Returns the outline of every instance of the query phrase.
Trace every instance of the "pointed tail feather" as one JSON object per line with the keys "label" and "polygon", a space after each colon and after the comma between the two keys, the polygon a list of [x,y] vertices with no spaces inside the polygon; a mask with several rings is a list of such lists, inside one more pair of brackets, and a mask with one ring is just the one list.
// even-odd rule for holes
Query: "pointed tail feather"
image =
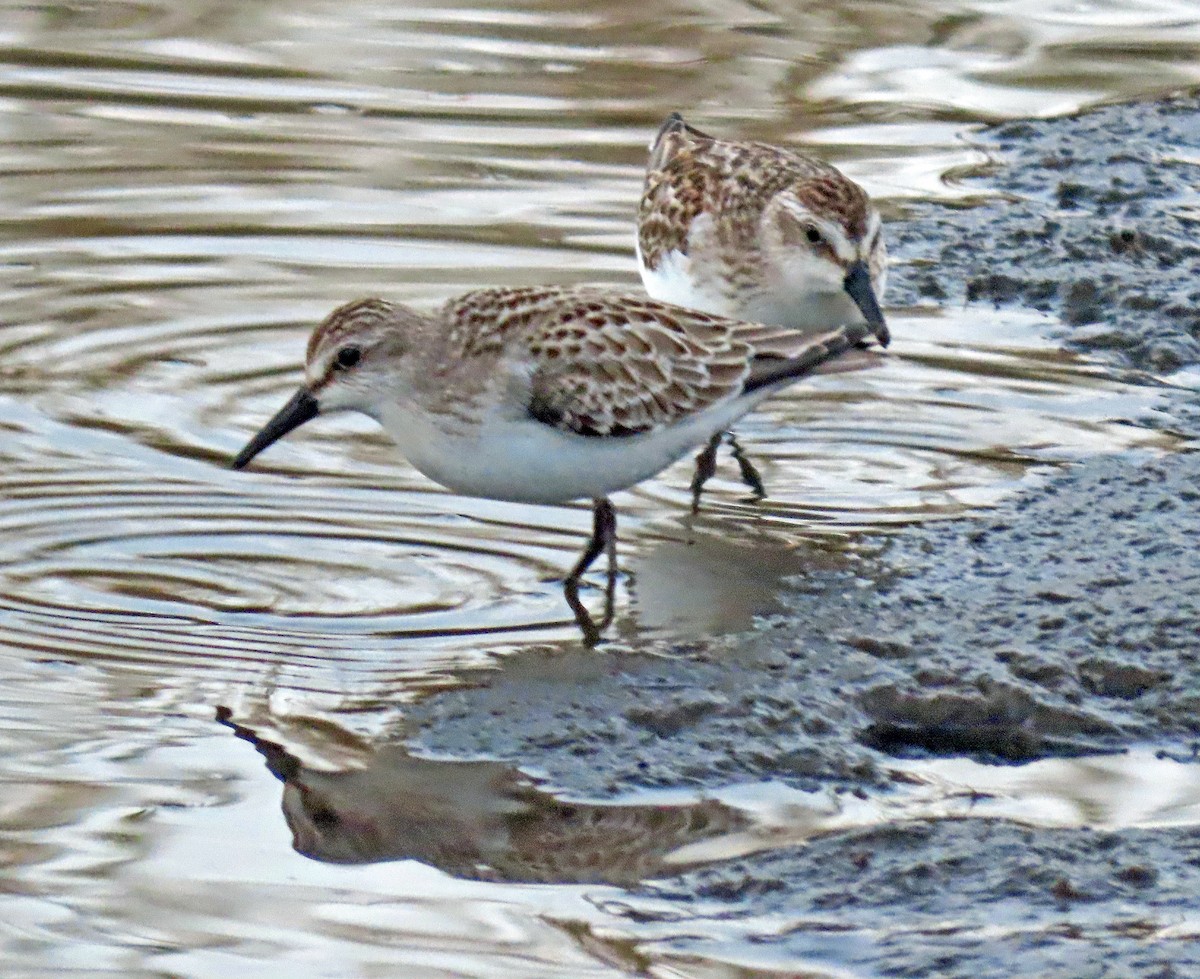
{"label": "pointed tail feather", "polygon": [[678,112],[672,112],[666,119],[655,136],[650,146],[650,153],[648,167],[651,171],[661,169],[668,159],[674,156],[681,146],[684,139],[682,135],[687,129],[686,123]]}
{"label": "pointed tail feather", "polygon": [[666,118],[660,127],[650,145],[652,151],[657,148],[665,136],[677,132],[684,131],[687,127],[682,116],[679,112],[671,112]]}
{"label": "pointed tail feather", "polygon": [[712,137],[687,124],[679,112],[672,112],[667,117],[659,129],[650,145],[650,170],[659,169],[670,158],[690,139],[712,140]]}
{"label": "pointed tail feather", "polygon": [[872,329],[866,324],[852,324],[813,338],[796,354],[785,359],[773,357],[760,357],[753,362],[743,389],[744,393],[749,393],[771,386],[793,381],[815,372],[823,364],[856,348],[866,340],[873,337]]}

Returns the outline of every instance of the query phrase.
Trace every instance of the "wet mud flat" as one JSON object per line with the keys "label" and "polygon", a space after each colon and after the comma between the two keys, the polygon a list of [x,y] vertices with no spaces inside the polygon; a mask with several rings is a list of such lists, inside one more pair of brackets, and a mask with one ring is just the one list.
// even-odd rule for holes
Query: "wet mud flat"
{"label": "wet mud flat", "polygon": [[[855,541],[835,554],[814,545],[812,567],[783,598],[790,611],[741,636],[626,648],[619,637],[596,651],[529,650],[414,709],[414,746],[439,755],[496,758],[539,776],[563,796],[603,800],[653,789],[684,789],[701,796],[738,783],[771,783],[837,800],[888,799],[907,791],[913,764],[956,758],[1005,767],[1146,748],[1191,769],[1200,728],[1200,452],[1125,453],[1096,457],[1052,473],[1005,504],[977,516]],[[1186,821],[1134,826],[1083,818],[1075,826],[954,814],[942,818],[900,818],[816,835],[805,844],[734,859],[635,889],[627,900],[631,922],[686,921],[674,931],[706,937],[671,941],[684,950],[722,939],[752,950],[756,962],[811,963],[814,973],[910,976],[1200,976],[1200,832]],[[968,207],[918,205],[889,227],[896,268],[890,300],[904,304],[996,304],[1037,309],[1058,317],[1062,344],[1101,353],[1117,373],[1146,372],[1145,383],[1176,386],[1161,414],[1129,422],[1169,429],[1192,441],[1200,435],[1194,366],[1200,362],[1200,247],[1197,243],[1200,101],[1191,96],[1107,107],[1066,119],[1010,123],[970,135],[994,161],[976,177],[983,203]]]}

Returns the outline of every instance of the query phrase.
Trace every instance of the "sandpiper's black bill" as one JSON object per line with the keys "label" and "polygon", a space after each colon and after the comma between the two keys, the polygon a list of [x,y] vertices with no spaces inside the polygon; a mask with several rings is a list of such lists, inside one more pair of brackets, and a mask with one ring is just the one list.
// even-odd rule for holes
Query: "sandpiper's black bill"
{"label": "sandpiper's black bill", "polygon": [[880,308],[871,283],[870,271],[866,263],[860,260],[850,266],[844,280],[844,289],[856,304],[881,345],[886,347],[890,341],[890,334],[883,314]]}
{"label": "sandpiper's black bill", "polygon": [[232,468],[240,469],[247,465],[255,456],[288,433],[316,416],[319,412],[318,401],[306,388],[301,387],[285,405],[251,440],[241,451],[233,461]]}

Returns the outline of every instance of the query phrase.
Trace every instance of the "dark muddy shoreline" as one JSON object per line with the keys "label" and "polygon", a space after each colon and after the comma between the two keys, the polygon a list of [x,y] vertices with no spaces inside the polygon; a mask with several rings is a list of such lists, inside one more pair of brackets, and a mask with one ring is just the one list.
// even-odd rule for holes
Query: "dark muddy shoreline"
{"label": "dark muddy shoreline", "polygon": [[973,133],[968,138],[995,162],[967,182],[994,196],[982,205],[961,209],[921,204],[910,209],[906,219],[889,223],[889,245],[900,266],[889,287],[889,301],[900,304],[988,303],[1019,306],[1051,314],[1062,321],[1056,337],[1073,349],[1105,353],[1113,363],[1161,373],[1200,362],[1200,196],[1200,97],[1193,93],[1153,102],[1111,105],[1062,119],[1010,123]]}
{"label": "dark muddy shoreline", "polygon": [[[419,749],[463,757],[491,756],[543,775],[563,794],[602,798],[647,787],[686,787],[700,792],[739,782],[774,779],[804,790],[887,794],[894,784],[894,758],[964,756],[998,764],[1115,751],[1146,743],[1187,760],[1200,733],[1200,452],[1126,453],[1085,460],[976,518],[912,529],[850,549],[837,571],[823,554],[785,599],[790,611],[752,633],[644,656],[552,650],[521,653],[471,687],[439,694],[411,714]],[[676,907],[701,898],[731,904],[733,915],[790,915],[796,926],[758,940],[798,959],[893,976],[1179,976],[1200,974],[1200,944],[1191,930],[1169,931],[1200,909],[1200,833],[1188,828],[1111,831],[1033,828],[997,819],[947,819],[896,824],[822,836],[805,846],[716,865],[646,891]],[[902,304],[998,303],[1046,311],[1062,320],[1056,339],[1107,358],[1115,371],[1165,372],[1200,363],[1200,195],[1200,101],[1189,95],[1153,102],[1108,106],[1072,118],[1006,124],[970,136],[994,157],[994,165],[972,181],[992,197],[972,208],[919,205],[889,227],[896,270],[890,300]],[[1181,387],[1154,423],[1194,440],[1200,433],[1196,393]]]}

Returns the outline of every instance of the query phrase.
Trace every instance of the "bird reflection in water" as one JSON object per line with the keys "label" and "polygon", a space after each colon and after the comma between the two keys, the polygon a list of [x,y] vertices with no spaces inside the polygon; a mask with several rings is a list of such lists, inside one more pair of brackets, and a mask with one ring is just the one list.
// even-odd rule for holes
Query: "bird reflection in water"
{"label": "bird reflection in water", "polygon": [[714,799],[677,804],[607,804],[567,802],[556,798],[518,770],[498,762],[433,760],[414,757],[398,744],[377,749],[365,768],[326,772],[306,766],[286,748],[233,721],[229,708],[219,707],[216,718],[262,754],[269,771],[284,783],[282,806],[297,852],[316,861],[349,864],[415,859],[459,877],[482,880],[540,883],[604,883],[625,886],[682,872],[702,864],[737,855],[721,845],[723,837],[731,841],[749,826],[747,815]]}

